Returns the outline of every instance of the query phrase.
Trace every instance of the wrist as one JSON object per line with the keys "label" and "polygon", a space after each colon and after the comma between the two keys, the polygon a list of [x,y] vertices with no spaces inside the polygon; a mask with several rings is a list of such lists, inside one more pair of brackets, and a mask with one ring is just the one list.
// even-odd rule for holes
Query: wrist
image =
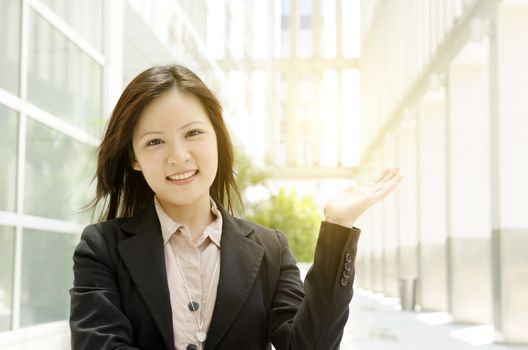
{"label": "wrist", "polygon": [[329,216],[325,216],[325,221],[331,223],[339,225],[344,227],[351,228],[354,226],[355,220],[346,219],[342,218],[337,218]]}

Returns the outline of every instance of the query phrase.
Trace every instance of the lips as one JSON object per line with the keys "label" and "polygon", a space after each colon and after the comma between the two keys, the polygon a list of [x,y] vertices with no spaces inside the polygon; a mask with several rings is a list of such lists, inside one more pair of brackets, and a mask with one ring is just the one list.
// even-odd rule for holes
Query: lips
{"label": "lips", "polygon": [[198,173],[198,170],[190,170],[188,171],[182,172],[175,174],[170,175],[165,178],[168,180],[179,181],[187,179],[193,176]]}

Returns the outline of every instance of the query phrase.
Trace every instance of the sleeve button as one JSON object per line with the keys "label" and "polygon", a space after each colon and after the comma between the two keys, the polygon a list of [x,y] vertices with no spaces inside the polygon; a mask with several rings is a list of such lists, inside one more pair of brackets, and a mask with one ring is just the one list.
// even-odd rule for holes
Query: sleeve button
{"label": "sleeve button", "polygon": [[344,270],[348,272],[350,272],[352,268],[352,264],[348,262],[344,264]]}
{"label": "sleeve button", "polygon": [[348,279],[344,277],[342,277],[340,281],[341,286],[345,287],[348,283]]}
{"label": "sleeve button", "polygon": [[351,253],[347,252],[345,255],[345,261],[349,263],[351,263],[353,259],[352,260],[352,256]]}

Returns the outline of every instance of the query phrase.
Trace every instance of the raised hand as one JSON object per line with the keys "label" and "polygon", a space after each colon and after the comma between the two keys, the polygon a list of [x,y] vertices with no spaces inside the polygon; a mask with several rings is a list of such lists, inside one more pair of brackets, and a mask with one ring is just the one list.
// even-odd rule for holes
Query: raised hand
{"label": "raised hand", "polygon": [[361,214],[374,204],[382,200],[391,192],[395,189],[403,178],[398,167],[397,168],[386,169],[372,182],[357,188],[350,187],[332,197],[326,204],[324,208],[325,220],[337,224],[348,227],[352,227],[354,223]]}

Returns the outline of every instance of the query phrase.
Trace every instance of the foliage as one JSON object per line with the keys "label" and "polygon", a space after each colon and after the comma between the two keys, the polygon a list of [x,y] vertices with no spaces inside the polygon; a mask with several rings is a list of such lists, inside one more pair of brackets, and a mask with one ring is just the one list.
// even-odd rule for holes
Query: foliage
{"label": "foliage", "polygon": [[[270,177],[269,172],[263,168],[258,168],[253,165],[252,161],[248,155],[242,151],[240,147],[235,147],[235,155],[234,166],[236,177],[235,179],[242,197],[244,196],[244,191],[251,186],[260,185],[266,186],[267,182]],[[244,216],[244,211],[238,200],[235,200],[236,196],[233,192],[231,196],[233,203],[234,210],[237,215]]]}
{"label": "foliage", "polygon": [[279,230],[285,233],[288,239],[290,248],[299,262],[312,262],[317,238],[317,234],[321,218],[317,208],[316,202],[312,196],[298,197],[295,191],[288,192],[282,187],[278,193],[273,195],[267,200],[262,201],[249,208],[249,213],[245,218],[259,224]]}
{"label": "foliage", "polygon": [[[245,201],[244,211],[236,200],[234,208],[237,215],[261,225],[282,231],[287,237],[290,248],[299,262],[312,262],[321,218],[315,200],[312,196],[298,197],[295,191],[287,191],[282,187],[277,194],[270,195],[270,197],[253,204]],[[269,168],[261,168],[255,167],[253,162],[241,147],[235,147],[235,165],[236,181],[242,196],[249,187],[260,185],[268,188],[268,180],[272,177]]]}
{"label": "foliage", "polygon": [[237,176],[237,184],[241,190],[253,185],[265,184],[270,177],[269,171],[263,168],[257,168],[253,165],[252,161],[248,155],[238,149],[235,153],[235,165],[234,165]]}

